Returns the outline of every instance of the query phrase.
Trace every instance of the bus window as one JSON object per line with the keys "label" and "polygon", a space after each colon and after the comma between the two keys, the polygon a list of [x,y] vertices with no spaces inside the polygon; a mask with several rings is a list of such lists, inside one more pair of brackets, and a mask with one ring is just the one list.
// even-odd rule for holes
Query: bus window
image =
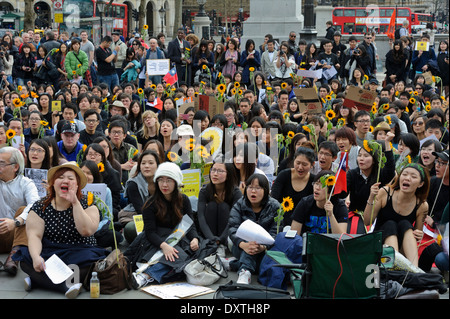
{"label": "bus window", "polygon": [[386,10],[384,9],[380,9],[379,12],[379,17],[385,17],[386,15]]}
{"label": "bus window", "polygon": [[121,16],[121,12],[120,14],[121,7],[119,6],[115,6],[115,18],[120,18]]}
{"label": "bus window", "polygon": [[386,12],[385,13],[387,17],[393,16],[392,15],[394,11],[394,9],[386,9]]}
{"label": "bus window", "polygon": [[388,26],[389,25],[380,25],[380,31],[378,32],[383,33],[387,32]]}
{"label": "bus window", "polygon": [[355,16],[355,10],[353,9],[344,9],[344,16],[348,17],[352,17]]}
{"label": "bus window", "polygon": [[120,14],[119,18],[124,19],[125,19],[125,7],[122,7],[121,5],[120,10]]}
{"label": "bus window", "polygon": [[415,13],[411,14],[411,21],[414,22],[415,22],[415,14],[413,14]]}
{"label": "bus window", "polygon": [[335,9],[333,12],[334,16],[338,17],[342,17],[343,15],[343,10],[341,9]]}
{"label": "bus window", "polygon": [[344,23],[344,33],[348,33],[352,32],[352,34],[355,30],[354,23]]}
{"label": "bus window", "polygon": [[409,17],[410,15],[410,11],[406,9],[398,9],[397,14],[398,17]]}
{"label": "bus window", "polygon": [[363,25],[356,25],[355,33],[365,33],[367,29],[367,26]]}
{"label": "bus window", "polygon": [[341,33],[342,33],[342,26],[340,25],[334,25],[335,30]]}
{"label": "bus window", "polygon": [[365,17],[369,14],[368,13],[365,9],[356,9],[356,17]]}

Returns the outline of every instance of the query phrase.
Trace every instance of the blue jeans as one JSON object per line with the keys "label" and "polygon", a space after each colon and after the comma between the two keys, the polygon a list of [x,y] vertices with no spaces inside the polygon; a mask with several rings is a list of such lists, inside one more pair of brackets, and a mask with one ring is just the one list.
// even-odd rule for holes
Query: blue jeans
{"label": "blue jeans", "polygon": [[444,252],[440,252],[436,257],[435,259],[435,263],[438,269],[442,271],[448,271],[449,269],[449,258]]}
{"label": "blue jeans", "polygon": [[164,275],[168,273],[171,269],[171,267],[167,265],[160,263],[155,263],[157,264],[150,266],[143,272],[149,275],[159,283],[161,283],[161,280]]}
{"label": "blue jeans", "polygon": [[115,74],[107,75],[101,75],[97,74],[97,80],[98,84],[102,83],[106,83],[109,87],[112,93],[114,86],[119,85],[119,79],[116,72]]}
{"label": "blue jeans", "polygon": [[149,76],[149,80],[153,83],[151,84],[155,84],[156,85],[161,83],[162,79],[163,78],[159,75],[154,75],[156,76]]}
{"label": "blue jeans", "polygon": [[233,256],[238,259],[230,262],[230,266],[232,270],[234,270],[238,272],[242,269],[247,270],[254,274],[258,271],[261,261],[265,254],[264,253],[260,253],[256,255],[249,255],[242,249],[233,244],[231,252]]}

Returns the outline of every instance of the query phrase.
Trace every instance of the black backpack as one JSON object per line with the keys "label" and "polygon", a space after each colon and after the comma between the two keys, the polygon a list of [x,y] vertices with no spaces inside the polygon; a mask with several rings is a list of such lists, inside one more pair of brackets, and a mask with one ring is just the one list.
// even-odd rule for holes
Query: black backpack
{"label": "black backpack", "polygon": [[400,28],[396,30],[394,34],[395,38],[396,39],[400,39]]}

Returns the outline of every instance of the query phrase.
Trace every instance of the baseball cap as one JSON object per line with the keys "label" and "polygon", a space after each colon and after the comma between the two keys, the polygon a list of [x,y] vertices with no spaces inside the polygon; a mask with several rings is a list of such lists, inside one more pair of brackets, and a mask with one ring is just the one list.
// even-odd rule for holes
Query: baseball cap
{"label": "baseball cap", "polygon": [[432,152],[432,156],[433,155],[442,159],[443,160],[448,162],[449,160],[449,150],[445,150],[441,152]]}
{"label": "baseball cap", "polygon": [[61,132],[61,134],[68,133],[70,133],[75,134],[79,132],[76,123],[67,121],[62,127]]}

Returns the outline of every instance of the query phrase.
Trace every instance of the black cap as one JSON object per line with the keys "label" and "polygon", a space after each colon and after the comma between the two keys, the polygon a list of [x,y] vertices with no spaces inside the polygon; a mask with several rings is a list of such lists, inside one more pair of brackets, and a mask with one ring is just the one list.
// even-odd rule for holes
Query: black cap
{"label": "black cap", "polygon": [[432,152],[432,156],[433,155],[436,157],[438,157],[442,159],[443,160],[448,162],[449,160],[449,150],[445,150],[441,152]]}
{"label": "black cap", "polygon": [[61,132],[61,134],[68,133],[72,133],[74,134],[78,133],[78,128],[76,124],[77,123],[67,121],[62,127]]}

